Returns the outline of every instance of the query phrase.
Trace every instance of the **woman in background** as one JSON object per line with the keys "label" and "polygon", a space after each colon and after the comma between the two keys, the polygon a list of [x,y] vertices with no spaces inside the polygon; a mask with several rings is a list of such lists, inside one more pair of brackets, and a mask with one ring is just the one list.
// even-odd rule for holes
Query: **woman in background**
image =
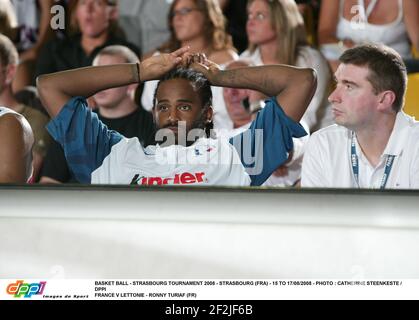
{"label": "woman in background", "polygon": [[139,48],[125,41],[119,34],[116,20],[117,16],[117,0],[77,0],[72,3],[71,10],[71,23],[72,31],[70,35],[63,39],[55,39],[47,43],[43,49],[37,63],[36,76],[81,67],[90,66],[94,58],[99,51],[105,47],[111,45],[124,45],[131,49],[138,55],[140,54]]}
{"label": "woman in background", "polygon": [[405,59],[411,59],[412,45],[419,48],[419,1],[415,0],[388,0],[384,1],[372,0],[323,0],[321,4],[321,10],[318,34],[320,48],[329,62],[333,70],[337,69],[339,56],[347,49],[359,44],[368,42],[387,45],[395,50]]}

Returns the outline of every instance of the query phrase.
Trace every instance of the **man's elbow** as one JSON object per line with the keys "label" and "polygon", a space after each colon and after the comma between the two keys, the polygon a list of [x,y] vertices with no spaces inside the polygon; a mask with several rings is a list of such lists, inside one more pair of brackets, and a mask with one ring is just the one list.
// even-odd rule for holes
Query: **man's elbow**
{"label": "man's elbow", "polygon": [[41,75],[36,78],[36,85],[38,92],[38,93],[42,100],[45,95],[46,91],[47,91],[46,84],[46,77],[45,75]]}
{"label": "man's elbow", "polygon": [[304,74],[301,80],[300,85],[304,87],[306,93],[310,96],[310,100],[314,95],[316,91],[317,87],[317,73],[315,69],[311,68],[305,68],[304,70],[303,68]]}

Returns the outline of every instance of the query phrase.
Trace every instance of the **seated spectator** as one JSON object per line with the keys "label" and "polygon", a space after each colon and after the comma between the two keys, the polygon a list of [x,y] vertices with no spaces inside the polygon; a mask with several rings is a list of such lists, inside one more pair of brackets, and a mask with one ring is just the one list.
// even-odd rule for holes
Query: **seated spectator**
{"label": "seated spectator", "polygon": [[389,47],[380,47],[376,45],[363,45],[347,50],[340,58],[341,63],[335,74],[337,85],[329,99],[333,105],[333,112],[336,124],[314,133],[309,140],[303,162],[302,187],[406,189],[419,189],[419,123],[401,111],[403,106],[407,79],[406,69],[399,54]]}
{"label": "seated spectator", "polygon": [[32,173],[32,148],[34,141],[33,134],[30,126],[24,117],[8,108],[0,107],[0,183],[25,183],[29,181]]}
{"label": "seated spectator", "polygon": [[242,59],[250,59],[254,65],[279,64],[286,64],[301,67],[310,67],[315,69],[318,74],[318,84],[316,93],[302,120],[308,125],[311,132],[313,132],[319,128],[332,124],[330,105],[328,104],[327,97],[330,91],[331,77],[327,62],[320,52],[307,45],[303,19],[294,0],[280,0],[276,1],[260,0],[249,0],[248,11],[247,34],[249,42],[249,48],[239,57]]}
{"label": "seated spectator", "polygon": [[[223,185],[238,186],[261,185],[277,167],[286,161],[292,148],[292,136],[300,137],[306,134],[302,126],[298,124],[315,91],[316,77],[313,69],[303,69],[280,65],[242,68],[223,71],[202,54],[188,55],[188,48],[182,48],[173,53],[154,56],[137,64],[123,64],[85,68],[41,76],[38,80],[38,88],[42,100],[53,120],[48,127],[55,139],[62,144],[70,167],[82,183],[149,185],[155,184],[196,185]],[[155,105],[153,113],[158,133],[155,140],[161,143],[143,148],[136,138],[128,139],[113,131],[109,131],[88,108],[84,98],[103,90],[161,78],[155,93]],[[232,87],[239,87],[261,91],[271,98],[248,130],[230,140],[210,138],[209,132],[213,116],[210,85]],[[250,150],[257,150],[252,159],[247,159]],[[175,68],[182,64],[194,69]]]}
{"label": "seated spectator", "polygon": [[45,127],[49,120],[49,118],[41,112],[31,107],[18,102],[12,91],[12,85],[16,72],[18,57],[17,51],[10,39],[0,34],[0,105],[8,106],[12,110],[23,115],[27,120],[32,128],[35,139],[33,151],[34,167],[33,179],[36,181],[48,146],[51,140],[51,139]]}
{"label": "seated spectator", "polygon": [[380,1],[374,0],[367,2],[363,0],[323,0],[321,4],[321,9],[318,33],[319,43],[321,50],[329,62],[334,72],[339,64],[338,57],[347,49],[359,44],[367,43],[384,44],[394,49],[405,59],[411,58],[412,45],[419,48],[419,1],[415,0],[394,0]]}
{"label": "seated spectator", "polygon": [[[253,90],[242,89],[238,88],[230,88],[224,87],[223,93],[228,113],[234,124],[234,128],[227,136],[232,137],[245,131],[249,128],[257,113],[260,109],[253,110],[255,105],[252,102],[260,98],[260,93]],[[293,150],[290,154],[288,161],[277,168],[274,172],[262,186],[288,187],[294,186],[299,183],[301,176],[301,169],[304,151],[309,135],[301,138],[293,138]],[[230,70],[242,67],[247,67],[251,64],[243,60],[238,60],[230,63],[226,66],[226,70]],[[300,121],[304,128],[308,131],[304,122]]]}
{"label": "seated spectator", "polygon": [[148,54],[153,52],[169,39],[170,35],[167,18],[171,1],[163,0],[119,0],[118,4],[119,10],[119,17],[118,21],[121,28],[124,32],[127,40],[142,49],[143,53]]}
{"label": "seated spectator", "polygon": [[24,104],[33,108],[39,111],[49,117],[49,116],[47,112],[43,106],[39,98],[38,91],[37,93],[37,88],[33,86],[28,86],[18,92],[17,91],[14,95],[16,99],[19,103]]}
{"label": "seated spectator", "polygon": [[[232,88],[225,87],[223,90],[223,96],[228,114],[233,124],[233,130],[231,131],[233,136],[245,130],[249,127],[252,120],[252,113],[250,109],[249,101],[249,97],[251,93],[249,90],[237,88]],[[247,67],[251,65],[245,61],[241,60],[237,60],[231,62],[227,64],[225,70],[230,70],[235,69],[241,67]]]}
{"label": "seated spectator", "polygon": [[[217,0],[174,0],[169,11],[169,27],[171,36],[169,41],[158,49],[154,54],[166,53],[171,52],[185,46],[189,46],[192,53],[202,52],[212,61],[218,64],[222,65],[229,61],[236,59],[237,55],[233,47],[231,38],[226,32],[225,20]],[[222,92],[220,88],[212,88],[215,102],[215,107],[214,126],[217,128],[231,128],[231,122],[228,117],[222,96]],[[157,81],[145,83],[141,101],[144,108],[150,111],[153,106],[153,96],[157,83]]]}
{"label": "seated spectator", "polygon": [[126,46],[130,48],[138,55],[140,54],[139,49],[124,40],[117,35],[117,26],[116,22],[117,16],[117,0],[76,0],[72,16],[73,35],[63,39],[55,39],[46,44],[37,62],[36,75],[38,75],[87,66],[91,65],[94,57],[101,49],[107,46],[118,44]]}
{"label": "seated spectator", "polygon": [[[93,96],[93,100],[98,107],[96,111],[99,119],[110,129],[114,130],[128,138],[137,137],[142,145],[146,146],[154,140],[154,125],[152,115],[136,105],[133,100],[133,94],[138,85],[136,84],[130,84],[132,85],[110,89],[98,93]],[[54,141],[48,151],[41,174],[41,183],[76,183],[78,182],[68,167],[62,147]],[[126,47],[117,45],[107,47],[101,50],[93,61],[93,66],[98,66],[123,63],[136,63],[139,61],[135,53]]]}
{"label": "seated spectator", "polygon": [[318,47],[317,33],[320,8],[320,4],[321,0],[294,0],[297,4],[299,11],[303,17],[304,21],[307,38],[307,42],[314,47]]}

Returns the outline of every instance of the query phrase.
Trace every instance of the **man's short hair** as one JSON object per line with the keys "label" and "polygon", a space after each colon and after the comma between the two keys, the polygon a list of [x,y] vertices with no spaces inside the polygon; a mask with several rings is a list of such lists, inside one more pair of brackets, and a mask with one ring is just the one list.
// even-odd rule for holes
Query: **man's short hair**
{"label": "man's short hair", "polygon": [[346,50],[339,59],[343,64],[352,64],[358,66],[365,66],[370,70],[369,75],[367,78],[372,85],[375,94],[388,90],[393,91],[395,94],[396,98],[393,104],[393,110],[398,112],[402,109],[407,85],[407,74],[406,67],[400,55],[393,49],[383,45],[365,44]]}
{"label": "man's short hair", "polygon": [[1,34],[0,35],[0,62],[3,67],[11,65],[17,65],[18,63],[18,53],[16,48],[10,39],[5,36]]}
{"label": "man's short hair", "polygon": [[101,56],[105,55],[114,56],[120,57],[124,59],[126,63],[135,63],[139,62],[139,59],[137,55],[129,48],[125,46],[119,45],[112,45],[104,48],[99,51],[96,55],[93,64],[96,64],[98,57]]}

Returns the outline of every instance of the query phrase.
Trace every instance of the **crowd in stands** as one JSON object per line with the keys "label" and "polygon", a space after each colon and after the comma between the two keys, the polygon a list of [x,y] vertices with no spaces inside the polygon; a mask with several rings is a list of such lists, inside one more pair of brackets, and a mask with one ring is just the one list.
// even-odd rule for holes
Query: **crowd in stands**
{"label": "crowd in stands", "polygon": [[[52,138],[46,127],[53,116],[45,104],[47,91],[38,92],[36,80],[41,76],[86,67],[128,64],[142,70],[151,71],[150,62],[166,67],[167,59],[177,52],[173,66],[192,66],[209,78],[212,106],[205,120],[215,134],[229,139],[245,134],[261,123],[262,129],[271,128],[262,112],[266,104],[271,108],[273,96],[278,106],[290,119],[299,121],[304,134],[279,116],[288,127],[282,130],[299,133],[285,141],[286,156],[257,186],[289,187],[419,188],[419,124],[403,111],[407,79],[419,79],[419,0],[126,0],[0,0],[0,132],[14,132],[17,140],[11,143],[4,133],[0,137],[0,183],[81,183],[68,161],[66,147]],[[84,97],[93,113],[108,128],[127,138],[137,139],[144,149],[155,144],[158,98],[160,77],[143,80],[140,73],[137,80],[119,78],[119,86]],[[264,69],[270,74],[272,65],[288,65],[300,70],[316,70],[316,86],[300,120],[288,114],[288,94],[269,90],[269,83],[257,80]],[[213,62],[230,75],[255,74],[255,86],[249,85],[244,79],[224,82],[212,78]],[[55,5],[65,9],[65,29],[51,28]],[[303,100],[304,86],[302,82],[300,94],[297,87],[294,96]],[[192,77],[178,75],[163,81]],[[86,75],[99,83],[92,71]],[[17,154],[14,145],[20,146],[21,156]],[[60,86],[51,90],[63,90]],[[419,116],[419,100],[416,109]],[[264,135],[276,135],[267,131]],[[28,154],[29,144],[33,151]],[[413,90],[414,81],[408,90]]]}

